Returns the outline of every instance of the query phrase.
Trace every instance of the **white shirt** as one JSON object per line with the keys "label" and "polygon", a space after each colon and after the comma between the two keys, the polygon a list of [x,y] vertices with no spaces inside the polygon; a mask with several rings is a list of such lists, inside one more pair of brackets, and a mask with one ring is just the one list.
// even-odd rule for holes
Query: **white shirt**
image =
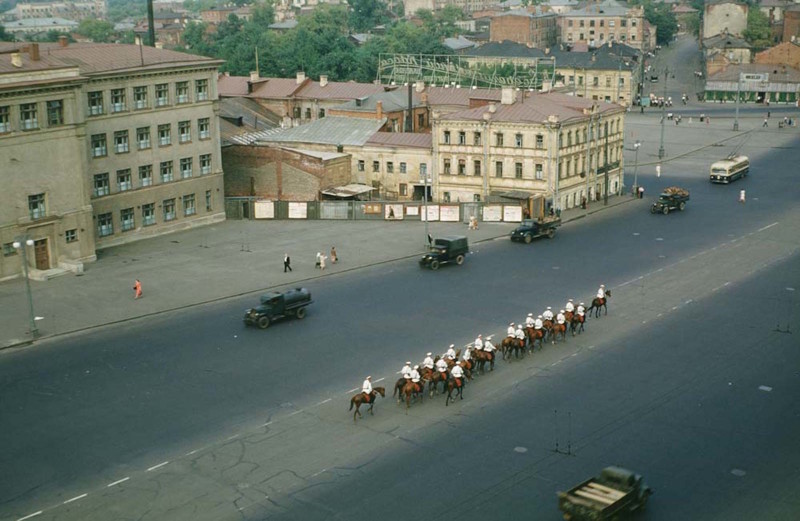
{"label": "white shirt", "polygon": [[439,359],[436,363],[436,369],[441,372],[445,372],[447,369],[447,364],[443,359]]}
{"label": "white shirt", "polygon": [[519,327],[516,331],[516,338],[519,339],[523,339],[525,338],[524,333],[524,331],[520,328]]}
{"label": "white shirt", "polygon": [[484,349],[482,349],[486,352],[491,352],[495,350],[495,348],[492,343],[488,340],[487,339],[484,343]]}
{"label": "white shirt", "polygon": [[453,348],[449,348],[445,354],[446,357],[452,359],[454,359],[456,356],[455,350]]}
{"label": "white shirt", "polygon": [[569,312],[573,312],[574,310],[574,306],[572,302],[568,302],[565,306],[565,310]]}
{"label": "white shirt", "polygon": [[604,298],[605,296],[605,292],[603,288],[599,288],[597,292],[597,298]]}
{"label": "white shirt", "polygon": [[507,336],[512,337],[515,335],[515,330],[513,326],[509,326],[507,330]]}
{"label": "white shirt", "polygon": [[368,379],[363,382],[362,387],[362,391],[366,394],[368,394],[372,392],[372,386],[370,380],[369,381]]}
{"label": "white shirt", "polygon": [[429,356],[423,360],[423,367],[432,369],[434,367],[434,363],[433,359]]}
{"label": "white shirt", "polygon": [[466,348],[464,353],[462,356],[463,360],[467,361],[471,359],[471,352],[470,348]]}
{"label": "white shirt", "polygon": [[458,365],[456,365],[452,368],[451,372],[452,376],[456,378],[460,378],[463,377],[463,372],[462,368]]}
{"label": "white shirt", "polygon": [[412,381],[412,382],[417,383],[420,381],[420,375],[418,371],[412,369],[411,373],[410,374]]}
{"label": "white shirt", "polygon": [[546,310],[542,315],[545,320],[552,320],[553,318],[553,312],[550,310]]}
{"label": "white shirt", "polygon": [[534,321],[533,317],[527,317],[526,320],[526,324],[528,327],[532,327],[534,325]]}
{"label": "white shirt", "polygon": [[559,313],[556,318],[557,323],[560,324],[564,324],[565,322],[565,318],[564,314],[560,313]]}
{"label": "white shirt", "polygon": [[401,369],[401,373],[404,377],[408,378],[408,376],[412,371],[412,370],[411,366],[407,365],[406,365]]}
{"label": "white shirt", "polygon": [[474,345],[475,349],[480,350],[482,350],[483,346],[483,341],[480,337],[475,339]]}
{"label": "white shirt", "polygon": [[537,318],[535,321],[534,328],[537,329],[541,329],[543,326],[542,320]]}
{"label": "white shirt", "polygon": [[581,316],[582,316],[585,314],[585,310],[584,306],[580,306],[580,304],[577,308],[577,314]]}

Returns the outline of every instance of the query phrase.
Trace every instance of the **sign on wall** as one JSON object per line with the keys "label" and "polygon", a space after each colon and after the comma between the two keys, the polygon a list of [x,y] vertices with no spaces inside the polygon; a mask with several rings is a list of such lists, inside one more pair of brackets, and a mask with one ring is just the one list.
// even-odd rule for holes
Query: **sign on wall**
{"label": "sign on wall", "polygon": [[438,205],[427,205],[427,216],[423,212],[422,219],[424,221],[438,221],[440,213],[439,211],[440,209]]}
{"label": "sign on wall", "polygon": [[502,205],[492,205],[483,207],[483,221],[488,222],[500,222],[502,217]]}
{"label": "sign on wall", "polygon": [[406,209],[406,215],[411,216],[416,216],[420,215],[419,206],[407,206]]}
{"label": "sign on wall", "polygon": [[404,217],[402,204],[386,204],[384,208],[385,219],[390,220],[402,220]]}
{"label": "sign on wall", "polygon": [[270,219],[275,218],[275,210],[273,201],[256,201],[254,206],[255,216],[256,219]]}
{"label": "sign on wall", "polygon": [[459,206],[451,206],[441,205],[440,208],[440,220],[444,222],[459,222]]}
{"label": "sign on wall", "polygon": [[291,219],[307,219],[307,202],[289,202],[288,211],[288,217]]}
{"label": "sign on wall", "polygon": [[510,205],[508,206],[504,206],[503,211],[503,221],[508,222],[521,222],[522,218],[522,209],[520,206]]}

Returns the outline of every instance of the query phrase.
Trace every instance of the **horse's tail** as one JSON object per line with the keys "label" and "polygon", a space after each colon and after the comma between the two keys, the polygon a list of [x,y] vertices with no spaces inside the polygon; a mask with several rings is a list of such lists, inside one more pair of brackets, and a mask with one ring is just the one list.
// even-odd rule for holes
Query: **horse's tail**
{"label": "horse's tail", "polygon": [[352,410],[354,406],[355,398],[354,396],[353,398],[351,398],[350,406],[349,410]]}

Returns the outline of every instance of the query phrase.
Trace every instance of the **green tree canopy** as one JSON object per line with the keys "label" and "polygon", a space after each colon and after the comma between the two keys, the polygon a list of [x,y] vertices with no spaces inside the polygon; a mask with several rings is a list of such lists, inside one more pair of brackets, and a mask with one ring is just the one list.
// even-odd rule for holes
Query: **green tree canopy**
{"label": "green tree canopy", "polygon": [[756,7],[752,7],[748,10],[747,27],[743,33],[745,40],[754,47],[755,51],[759,51],[769,47],[773,44],[773,39],[768,17]]}
{"label": "green tree canopy", "polygon": [[76,33],[86,37],[97,43],[107,43],[113,41],[114,37],[114,26],[109,22],[101,20],[87,18],[81,21],[75,31]]}

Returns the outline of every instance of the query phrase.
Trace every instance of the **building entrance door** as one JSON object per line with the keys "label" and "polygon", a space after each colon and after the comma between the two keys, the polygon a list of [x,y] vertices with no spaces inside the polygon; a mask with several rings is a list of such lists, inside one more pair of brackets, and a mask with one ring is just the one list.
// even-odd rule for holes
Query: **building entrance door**
{"label": "building entrance door", "polygon": [[49,256],[47,241],[46,237],[45,239],[36,240],[34,243],[35,261],[36,269],[41,270],[46,270],[50,269]]}

